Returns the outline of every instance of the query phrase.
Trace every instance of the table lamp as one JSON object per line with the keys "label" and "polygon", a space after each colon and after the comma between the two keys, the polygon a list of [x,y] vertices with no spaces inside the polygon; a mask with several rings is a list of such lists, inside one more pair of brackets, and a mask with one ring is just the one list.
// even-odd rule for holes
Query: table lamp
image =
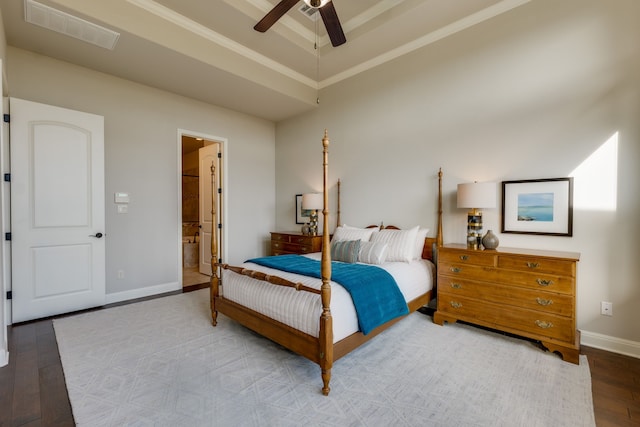
{"label": "table lamp", "polygon": [[483,226],[481,209],[486,208],[496,208],[496,188],[495,183],[475,183],[468,183],[458,184],[457,189],[457,207],[470,209],[467,216],[467,247],[471,249],[479,249],[481,245]]}
{"label": "table lamp", "polygon": [[323,209],[324,202],[322,193],[305,193],[302,197],[301,208],[304,210],[311,210],[310,219],[309,231],[312,236],[317,235],[318,229],[318,210]]}

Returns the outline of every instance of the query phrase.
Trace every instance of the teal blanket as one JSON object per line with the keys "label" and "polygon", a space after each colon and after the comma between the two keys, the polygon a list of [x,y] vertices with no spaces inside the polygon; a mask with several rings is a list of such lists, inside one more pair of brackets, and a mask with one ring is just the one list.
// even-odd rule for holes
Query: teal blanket
{"label": "teal blanket", "polygon": [[[406,302],[393,277],[386,271],[376,266],[361,264],[351,264],[339,262],[331,262],[332,271],[331,280],[343,286],[351,295],[357,314],[360,329],[365,335],[378,326],[392,319],[409,313]],[[250,259],[246,261],[267,267],[316,278],[321,278],[321,266],[319,261],[298,255],[282,255]]]}

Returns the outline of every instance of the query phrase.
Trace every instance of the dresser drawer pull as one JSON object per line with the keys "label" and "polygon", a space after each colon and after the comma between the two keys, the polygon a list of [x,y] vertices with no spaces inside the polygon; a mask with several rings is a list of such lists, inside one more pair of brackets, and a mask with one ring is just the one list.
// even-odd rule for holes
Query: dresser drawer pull
{"label": "dresser drawer pull", "polygon": [[451,287],[454,289],[461,289],[462,287],[462,285],[458,283],[451,283]]}
{"label": "dresser drawer pull", "polygon": [[539,278],[535,281],[541,286],[548,286],[554,283],[553,282],[553,281],[549,279],[541,279]]}
{"label": "dresser drawer pull", "polygon": [[293,241],[293,243],[304,243],[305,241],[305,239],[303,238],[294,238]]}
{"label": "dresser drawer pull", "polygon": [[462,306],[462,304],[458,302],[454,301],[451,301],[450,304],[452,307],[458,309],[456,308],[461,308]]}
{"label": "dresser drawer pull", "polygon": [[273,246],[276,248],[280,248],[280,244],[275,242],[273,242]]}
{"label": "dresser drawer pull", "polygon": [[460,255],[459,258],[460,260],[464,261],[468,260],[468,255]]}
{"label": "dresser drawer pull", "polygon": [[462,269],[457,267],[452,267],[451,266],[450,271],[454,273],[458,273],[462,271]]}
{"label": "dresser drawer pull", "polygon": [[553,323],[545,321],[537,320],[536,319],[535,323],[537,326],[543,329],[548,329],[553,327],[554,326]]}
{"label": "dresser drawer pull", "polygon": [[549,306],[553,304],[553,300],[548,299],[544,299],[539,297],[537,298],[536,299],[537,303],[542,306]]}
{"label": "dresser drawer pull", "polygon": [[526,265],[527,267],[532,269],[537,268],[541,265],[540,264],[536,262],[527,262]]}

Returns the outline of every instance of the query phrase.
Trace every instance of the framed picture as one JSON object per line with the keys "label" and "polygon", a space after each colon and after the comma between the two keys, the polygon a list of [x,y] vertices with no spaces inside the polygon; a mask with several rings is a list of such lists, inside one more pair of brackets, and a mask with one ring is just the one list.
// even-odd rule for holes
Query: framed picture
{"label": "framed picture", "polygon": [[311,210],[306,210],[302,209],[302,194],[296,194],[295,199],[296,223],[297,224],[303,224],[308,223],[310,218]]}
{"label": "framed picture", "polygon": [[573,204],[573,178],[559,178],[513,181],[502,181],[502,233],[508,233],[532,234],[562,236],[572,236]]}

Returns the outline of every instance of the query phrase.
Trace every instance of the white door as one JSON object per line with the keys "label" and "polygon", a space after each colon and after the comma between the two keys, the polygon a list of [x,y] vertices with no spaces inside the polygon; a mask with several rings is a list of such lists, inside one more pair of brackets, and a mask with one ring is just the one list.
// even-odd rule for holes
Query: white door
{"label": "white door", "polygon": [[218,163],[219,143],[215,143],[199,149],[199,207],[200,237],[199,272],[211,276],[212,272],[211,265],[211,248],[212,228],[214,224],[212,217],[212,213],[214,209],[213,198],[213,190],[216,194],[220,183],[217,179],[219,175]]}
{"label": "white door", "polygon": [[104,171],[104,118],[97,115],[11,98],[10,103],[12,266],[12,315],[14,323],[102,305],[105,301],[105,260]]}

